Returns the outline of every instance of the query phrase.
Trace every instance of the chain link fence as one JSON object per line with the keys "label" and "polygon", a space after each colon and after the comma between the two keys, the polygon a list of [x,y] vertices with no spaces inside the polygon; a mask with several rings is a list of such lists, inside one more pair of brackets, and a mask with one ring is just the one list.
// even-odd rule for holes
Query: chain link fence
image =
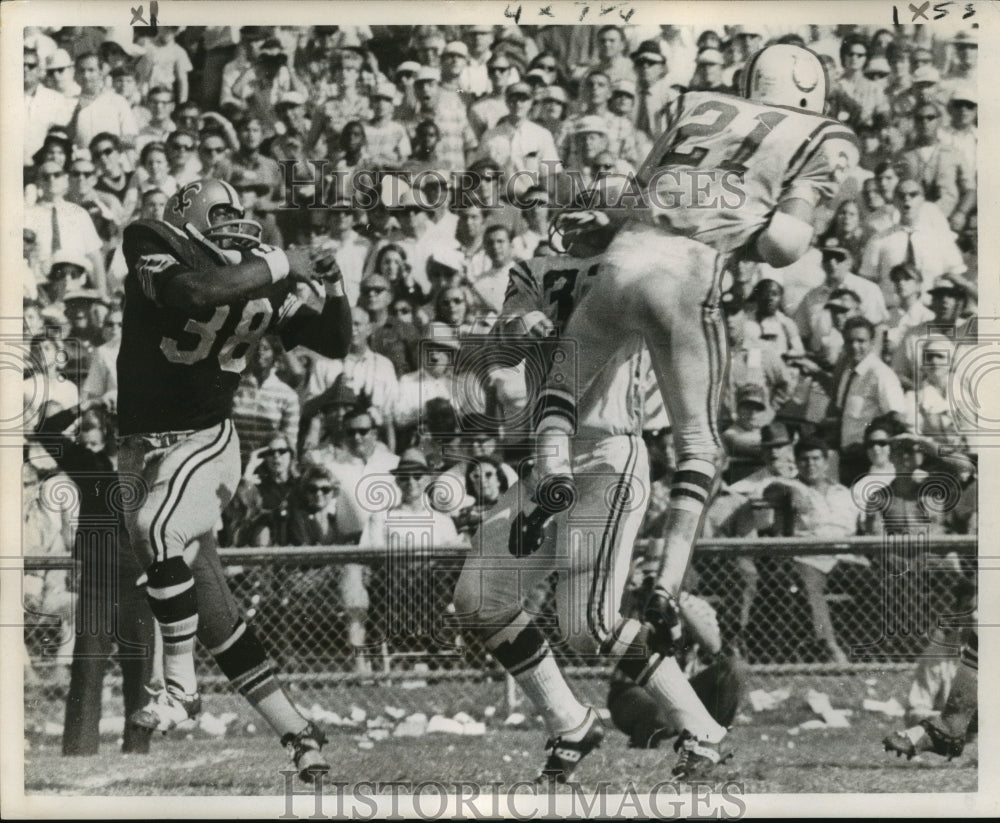
{"label": "chain link fence", "polygon": [[[788,676],[828,681],[830,675],[908,669],[921,654],[955,655],[958,647],[947,644],[947,628],[969,624],[968,589],[975,579],[976,538],[909,536],[905,539],[858,538],[834,542],[799,539],[756,541],[725,539],[700,541],[686,587],[715,606],[724,643],[739,648],[758,683]],[[468,682],[503,679],[503,673],[477,640],[461,631],[450,598],[467,549],[458,547],[393,554],[381,550],[346,547],[220,549],[233,590],[302,702],[325,697],[344,687],[378,685],[402,687],[396,698],[408,710],[423,710],[431,692],[437,702],[460,699]],[[828,610],[834,638],[845,656],[836,660],[814,624],[815,614],[802,573],[805,560],[825,559],[822,596]],[[53,618],[41,618],[24,631],[33,670],[41,673],[68,661],[53,656],[60,630]],[[553,638],[553,645],[575,683],[589,682],[583,691],[599,691],[608,667],[599,661],[572,656]],[[227,692],[230,688],[212,658],[199,647],[198,664],[201,686],[207,692]],[[344,574],[364,584],[369,606],[363,611],[342,601]],[[73,564],[64,558],[25,558],[25,567],[49,574],[66,574]],[[637,543],[634,581],[640,580],[648,543]],[[544,593],[537,600],[541,624],[553,630]],[[56,699],[63,684],[48,687],[48,698]]]}

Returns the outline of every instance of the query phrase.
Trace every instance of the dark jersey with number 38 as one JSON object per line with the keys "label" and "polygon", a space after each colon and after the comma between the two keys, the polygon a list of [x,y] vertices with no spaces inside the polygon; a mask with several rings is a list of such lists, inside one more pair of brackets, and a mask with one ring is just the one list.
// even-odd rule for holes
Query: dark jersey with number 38
{"label": "dark jersey with number 38", "polygon": [[215,425],[230,417],[234,394],[249,358],[264,333],[282,329],[289,318],[304,307],[287,280],[274,285],[266,296],[193,311],[162,305],[159,298],[166,284],[181,272],[212,269],[221,265],[215,253],[165,222],[141,220],[127,226],[123,234],[123,252],[128,266],[121,345],[117,363],[119,388],[118,401],[119,430],[121,435],[202,429]]}

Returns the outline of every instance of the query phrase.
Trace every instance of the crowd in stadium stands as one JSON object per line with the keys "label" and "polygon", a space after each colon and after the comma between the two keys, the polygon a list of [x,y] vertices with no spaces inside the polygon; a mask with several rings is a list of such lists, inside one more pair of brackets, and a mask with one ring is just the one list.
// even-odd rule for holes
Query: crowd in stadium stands
{"label": "crowd in stadium stands", "polygon": [[[351,353],[339,361],[284,348],[267,336],[248,362],[233,410],[244,462],[243,484],[219,532],[228,545],[387,544],[396,509],[424,512],[437,542],[461,542],[516,476],[524,445],[506,436],[503,415],[528,403],[513,367],[472,391],[461,373],[460,346],[486,333],[504,300],[508,267],[516,261],[556,253],[546,230],[572,179],[591,186],[605,176],[633,173],[670,121],[684,90],[734,91],[749,55],[770,41],[801,43],[817,51],[832,77],[829,114],[852,127],[860,142],[860,165],[845,172],[838,195],[818,215],[813,250],[784,270],[742,261],[734,265],[723,304],[732,352],[720,423],[728,458],[723,487],[707,518],[711,535],[840,537],[928,523],[934,533],[974,533],[976,459],[954,414],[950,365],[961,340],[974,338],[977,297],[977,33],[974,28],[941,38],[929,26],[892,30],[850,26],[692,28],[676,26],[421,26],[70,28],[25,30],[23,300],[25,333],[33,348],[24,383],[29,421],[81,404],[112,448],[123,291],[122,229],[135,218],[158,219],[177,189],[203,176],[231,182],[270,245],[302,244],[334,250],[354,309]],[[72,544],[72,512],[36,505],[40,489],[60,476],[53,457],[30,449],[24,470],[26,553],[64,553]],[[671,467],[667,419],[651,376],[647,428],[653,475],[645,537],[659,536]],[[815,638],[830,659],[843,659],[822,592],[829,572],[845,557],[801,557],[796,567],[809,598]],[[365,642],[368,570],[347,565],[336,580],[354,646]],[[946,512],[931,512],[920,500],[920,482],[937,471],[956,477],[962,500]],[[871,478],[898,486],[892,513],[866,509]],[[743,560],[743,601],[731,616],[738,629],[746,622],[757,582],[754,562]],[[387,487],[390,510],[373,505]],[[481,194],[485,208],[455,194]]]}

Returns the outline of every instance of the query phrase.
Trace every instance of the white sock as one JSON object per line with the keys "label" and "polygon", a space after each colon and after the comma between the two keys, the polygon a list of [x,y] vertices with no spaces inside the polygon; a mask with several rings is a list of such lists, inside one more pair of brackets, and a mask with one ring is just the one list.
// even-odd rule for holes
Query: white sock
{"label": "white sock", "polygon": [[713,719],[683,673],[674,657],[665,657],[657,666],[644,686],[657,702],[664,706],[675,721],[678,728],[685,730],[702,742],[719,743],[728,732]]}
{"label": "white sock", "polygon": [[551,652],[547,650],[538,664],[525,671],[514,675],[515,680],[541,714],[551,735],[573,740],[572,734],[577,731],[581,737],[584,730],[580,729],[587,717],[588,707],[580,703],[565,680]]}

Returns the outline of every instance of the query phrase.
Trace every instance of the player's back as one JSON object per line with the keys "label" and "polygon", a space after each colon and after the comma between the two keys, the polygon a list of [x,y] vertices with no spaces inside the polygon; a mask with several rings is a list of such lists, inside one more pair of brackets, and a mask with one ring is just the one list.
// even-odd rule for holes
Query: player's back
{"label": "player's back", "polygon": [[164,222],[140,220],[128,225],[123,234],[123,251],[128,267],[125,283],[122,340],[117,364],[119,385],[118,408],[120,434],[126,434],[202,429],[219,423],[231,414],[233,397],[250,351],[269,326],[276,307],[270,297],[238,301],[228,305],[192,310],[163,305],[158,296],[166,283],[180,272],[208,270],[220,265],[209,251]]}
{"label": "player's back", "polygon": [[648,190],[652,211],[660,225],[726,252],[742,246],[767,223],[781,199],[792,194],[816,204],[831,197],[839,186],[837,175],[857,160],[856,137],[848,127],[827,117],[796,108],[770,105],[718,92],[689,92],[680,98],[673,125],[658,139],[638,172],[638,183]]}
{"label": "player's back", "polygon": [[[592,358],[600,363],[596,376],[577,399],[578,432],[584,438],[641,433],[643,401],[640,360],[643,349],[641,338],[637,335],[614,352],[571,349],[570,356]],[[560,255],[521,261],[511,266],[503,313],[525,314],[532,311],[543,311],[560,333],[564,332],[575,307],[582,301],[602,273],[602,257],[577,258]]]}

